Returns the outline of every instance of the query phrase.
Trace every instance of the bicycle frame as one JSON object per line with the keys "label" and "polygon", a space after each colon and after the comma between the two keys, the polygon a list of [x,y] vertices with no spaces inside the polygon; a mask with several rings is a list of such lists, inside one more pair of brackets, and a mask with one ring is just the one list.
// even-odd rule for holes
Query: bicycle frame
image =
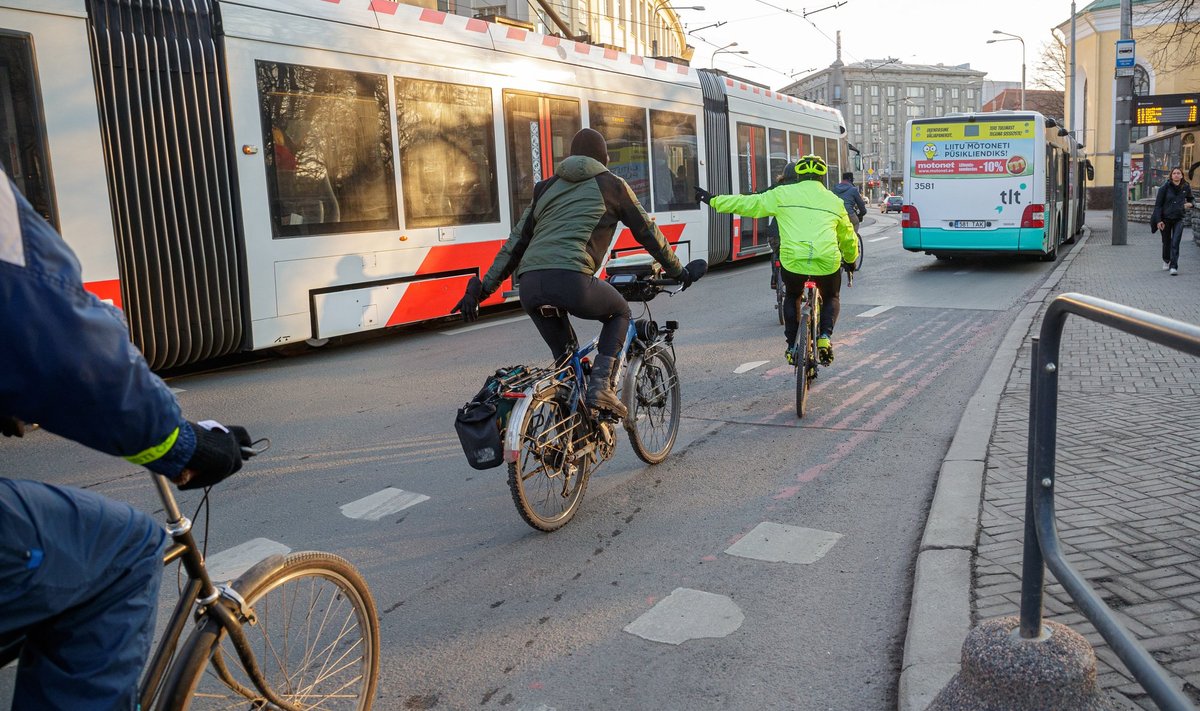
{"label": "bicycle frame", "polygon": [[[251,568],[230,585],[215,586],[205,566],[202,554],[191,532],[192,522],[183,515],[165,477],[158,475],[151,475],[167,516],[167,530],[174,541],[164,553],[164,567],[180,559],[188,575],[188,580],[170,617],[165,632],[154,652],[139,691],[140,709],[150,711],[152,702],[161,693],[165,675],[175,657],[179,642],[189,617],[188,611],[196,604],[197,626],[205,616],[217,622],[229,636],[248,675],[261,695],[273,704],[288,711],[302,711],[278,697],[269,687],[256,662],[238,616],[228,607],[219,603],[224,599],[236,605],[241,616],[253,620],[253,613],[246,606],[237,589],[250,589],[254,586],[245,584],[267,575],[283,561],[282,556],[273,556]],[[223,681],[234,690],[242,688],[221,664],[218,668]],[[172,709],[182,704],[187,699],[174,698],[165,700]]]}

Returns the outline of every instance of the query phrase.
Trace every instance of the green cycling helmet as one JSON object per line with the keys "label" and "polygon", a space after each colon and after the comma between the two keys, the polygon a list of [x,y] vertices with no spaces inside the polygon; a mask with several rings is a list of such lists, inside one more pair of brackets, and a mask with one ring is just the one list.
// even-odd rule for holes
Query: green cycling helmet
{"label": "green cycling helmet", "polygon": [[797,160],[795,166],[795,173],[800,176],[810,175],[815,176],[823,176],[827,174],[828,170],[828,166],[824,159],[816,155],[810,154],[802,157]]}

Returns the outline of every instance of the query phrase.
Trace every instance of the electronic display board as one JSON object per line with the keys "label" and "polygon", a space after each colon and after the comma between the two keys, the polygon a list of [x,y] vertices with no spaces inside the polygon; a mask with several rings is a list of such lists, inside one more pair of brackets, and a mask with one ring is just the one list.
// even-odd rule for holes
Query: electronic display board
{"label": "electronic display board", "polygon": [[1200,94],[1164,94],[1162,95],[1134,96],[1133,104],[1133,126],[1176,126],[1199,123],[1200,119],[1198,115],[1198,104],[1200,104]]}

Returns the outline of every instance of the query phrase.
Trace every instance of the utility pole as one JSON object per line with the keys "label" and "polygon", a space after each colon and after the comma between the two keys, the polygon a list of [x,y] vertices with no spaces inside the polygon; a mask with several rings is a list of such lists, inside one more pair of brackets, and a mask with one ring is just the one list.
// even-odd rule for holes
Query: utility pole
{"label": "utility pole", "polygon": [[1071,5],[1071,22],[1070,53],[1069,108],[1070,121],[1068,128],[1073,139],[1078,143],[1082,143],[1077,136],[1078,125],[1076,96],[1076,1],[1072,0]]}
{"label": "utility pole", "polygon": [[[1115,112],[1114,172],[1113,189],[1113,207],[1111,233],[1111,245],[1127,245],[1128,209],[1128,174],[1131,169],[1130,144],[1130,136],[1133,72],[1130,67],[1128,70],[1117,69]],[[1132,0],[1121,0],[1120,36],[1122,40],[1132,40]]]}

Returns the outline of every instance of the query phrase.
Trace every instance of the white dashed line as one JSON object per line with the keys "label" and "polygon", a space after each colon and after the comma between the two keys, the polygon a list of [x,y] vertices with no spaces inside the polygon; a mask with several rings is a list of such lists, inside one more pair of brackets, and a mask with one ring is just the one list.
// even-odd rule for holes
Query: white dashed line
{"label": "white dashed line", "polygon": [[177,388],[172,388],[174,387],[170,388],[170,389],[172,393],[177,395],[186,391],[185,389]]}
{"label": "white dashed line", "polygon": [[896,235],[885,235],[885,236],[874,238],[867,241],[872,243],[882,241],[891,238]]}
{"label": "white dashed line", "polygon": [[740,374],[748,372],[767,364],[769,361],[754,361],[745,363],[739,366],[734,370],[734,374]]}
{"label": "white dashed line", "polygon": [[264,538],[256,538],[232,548],[214,554],[206,559],[206,567],[214,583],[234,580],[257,563],[274,554],[286,555],[292,550],[283,544]]}
{"label": "white dashed line", "polygon": [[821,559],[835,544],[841,538],[841,534],[768,522],[762,522],[724,552],[736,556],[771,562],[783,562],[797,564],[811,564]]}
{"label": "white dashed line", "polygon": [[881,305],[859,314],[858,317],[873,317],[883,313],[895,307],[892,305]]}
{"label": "white dashed line", "polygon": [[954,272],[954,275],[965,275],[970,273],[970,270],[962,270]]}
{"label": "white dashed line", "polygon": [[529,319],[524,315],[520,316],[496,320],[446,331],[441,331],[441,335],[454,335],[487,328],[514,323]]}
{"label": "white dashed line", "polygon": [[427,495],[413,493],[394,488],[387,488],[381,491],[358,500],[341,506],[341,511],[347,518],[374,521],[420,503],[429,499]]}
{"label": "white dashed line", "polygon": [[739,607],[729,597],[686,588],[676,588],[672,593],[624,628],[624,631],[648,640],[677,645],[692,639],[726,637],[741,627],[745,618]]}

